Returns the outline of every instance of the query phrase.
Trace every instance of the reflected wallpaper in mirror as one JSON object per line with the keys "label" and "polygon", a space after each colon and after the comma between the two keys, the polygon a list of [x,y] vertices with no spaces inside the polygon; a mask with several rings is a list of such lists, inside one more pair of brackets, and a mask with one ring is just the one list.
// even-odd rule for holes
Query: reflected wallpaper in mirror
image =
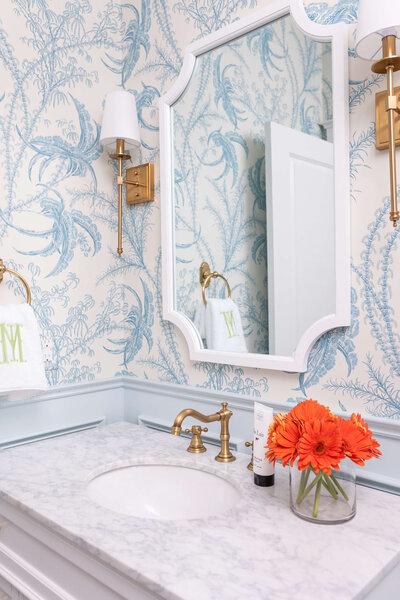
{"label": "reflected wallpaper in mirror", "polygon": [[[271,121],[323,139],[331,139],[332,108],[331,45],[314,41],[302,33],[291,17],[287,15],[197,58],[193,75],[185,91],[173,106],[173,130],[175,233],[175,273],[176,309],[193,320],[197,306],[202,302],[199,268],[203,260],[229,280],[233,300],[239,309],[248,352],[269,354],[267,230],[265,168],[265,125]],[[206,298],[225,297],[226,288],[222,280],[212,279]]]}

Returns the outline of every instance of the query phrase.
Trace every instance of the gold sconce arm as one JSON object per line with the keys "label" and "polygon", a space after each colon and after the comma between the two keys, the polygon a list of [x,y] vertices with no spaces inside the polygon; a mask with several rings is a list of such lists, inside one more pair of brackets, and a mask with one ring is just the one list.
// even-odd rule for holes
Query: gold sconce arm
{"label": "gold sconce arm", "polygon": [[122,173],[122,162],[131,158],[129,154],[125,153],[125,143],[124,139],[116,139],[116,152],[110,155],[111,158],[118,160],[118,175],[117,179],[118,191],[118,243],[117,252],[120,257],[123,251],[122,244],[122,224],[123,184],[133,187],[127,187],[126,192],[126,203],[129,205],[154,201],[154,167],[153,163],[148,163],[127,169],[126,174],[128,178],[124,179]]}
{"label": "gold sconce arm", "polygon": [[398,112],[397,103],[397,99],[394,93],[393,77],[394,69],[392,65],[387,66],[388,98],[387,108],[389,132],[389,152],[390,174],[391,206],[390,220],[393,222],[393,226],[396,227],[400,216],[397,205],[397,186],[396,163],[396,150],[394,130],[394,123],[395,113]]}
{"label": "gold sconce arm", "polygon": [[[382,58],[373,64],[372,71],[379,74],[387,74],[387,93],[384,93],[386,100],[385,106],[382,102],[382,94],[377,94],[376,103],[377,141],[376,143],[377,149],[389,147],[390,182],[391,204],[390,218],[395,228],[400,218],[400,214],[398,210],[397,197],[396,153],[395,119],[395,115],[400,113],[399,109],[393,81],[393,74],[400,69],[400,56],[396,55],[396,35],[390,35],[383,38],[382,43]],[[379,127],[378,124],[383,121],[382,111],[387,112],[387,128]],[[388,143],[385,143],[381,138],[388,134]]]}
{"label": "gold sconce arm", "polygon": [[122,243],[122,200],[123,192],[122,188],[123,184],[122,167],[123,161],[131,158],[130,155],[125,153],[125,143],[124,139],[116,139],[116,152],[110,155],[111,158],[118,160],[118,176],[117,180],[118,186],[118,244],[117,251],[119,258],[123,252]]}

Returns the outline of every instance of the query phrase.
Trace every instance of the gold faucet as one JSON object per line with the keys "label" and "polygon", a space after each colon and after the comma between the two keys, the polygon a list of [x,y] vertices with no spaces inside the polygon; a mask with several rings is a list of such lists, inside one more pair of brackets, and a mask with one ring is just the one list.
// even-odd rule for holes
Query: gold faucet
{"label": "gold faucet", "polygon": [[231,462],[235,460],[235,458],[230,451],[229,446],[229,441],[230,437],[229,430],[229,420],[233,413],[227,407],[229,403],[223,402],[221,410],[211,415],[205,415],[193,409],[184,409],[178,414],[171,429],[171,434],[178,436],[181,434],[182,427],[182,423],[186,417],[192,417],[204,423],[209,423],[217,421],[221,421],[221,431],[220,435],[221,443],[221,449],[215,460],[219,462]]}

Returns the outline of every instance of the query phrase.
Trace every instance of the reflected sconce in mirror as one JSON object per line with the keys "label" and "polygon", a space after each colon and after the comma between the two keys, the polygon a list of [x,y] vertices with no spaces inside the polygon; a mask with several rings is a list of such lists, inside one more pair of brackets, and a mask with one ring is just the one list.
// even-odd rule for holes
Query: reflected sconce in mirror
{"label": "reflected sconce in mirror", "polygon": [[154,201],[154,163],[148,163],[126,169],[126,180],[122,174],[122,162],[131,158],[128,149],[140,147],[141,142],[134,95],[121,89],[110,93],[106,96],[100,140],[101,144],[108,149],[112,148],[116,150],[109,156],[118,161],[118,245],[117,252],[120,257],[122,253],[122,206],[123,184],[126,184],[126,201],[128,205]]}
{"label": "reflected sconce in mirror", "polygon": [[397,203],[396,146],[400,144],[399,118],[400,110],[400,87],[394,88],[393,76],[396,71],[400,70],[400,57],[397,53],[396,48],[397,39],[400,35],[400,0],[360,0],[358,12],[358,26],[356,36],[356,52],[359,57],[374,62],[371,68],[374,73],[387,75],[387,91],[381,92],[376,95],[376,148],[380,150],[389,148],[390,175],[391,207],[390,218],[395,228],[400,218]]}

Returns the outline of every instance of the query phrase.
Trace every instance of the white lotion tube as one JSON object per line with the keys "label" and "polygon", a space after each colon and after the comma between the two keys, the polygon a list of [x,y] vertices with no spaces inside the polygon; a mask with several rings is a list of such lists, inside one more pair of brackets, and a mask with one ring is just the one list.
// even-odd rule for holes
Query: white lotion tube
{"label": "white lotion tube", "polygon": [[265,456],[269,427],[273,420],[273,409],[260,403],[254,402],[254,416],[253,461],[254,483],[259,486],[266,487],[274,485],[274,467]]}

